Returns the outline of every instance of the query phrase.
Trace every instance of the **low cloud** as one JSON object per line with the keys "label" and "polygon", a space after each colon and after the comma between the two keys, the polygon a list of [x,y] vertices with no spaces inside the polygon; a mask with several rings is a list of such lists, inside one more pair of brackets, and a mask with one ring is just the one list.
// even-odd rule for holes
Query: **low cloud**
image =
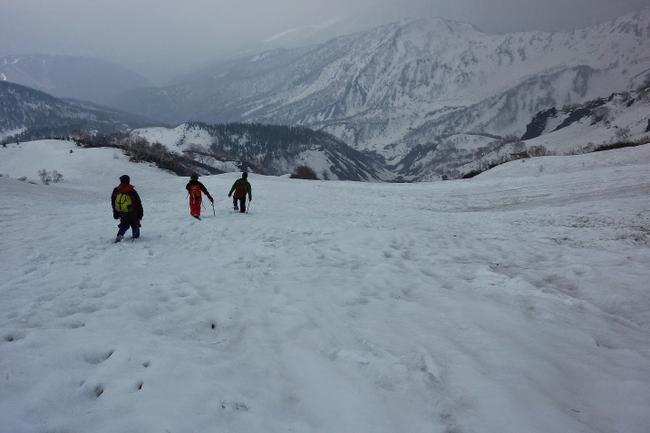
{"label": "low cloud", "polygon": [[79,0],[0,0],[0,55],[33,53],[79,55],[88,55],[114,61],[160,81],[172,74],[186,71],[211,59],[257,46],[272,37],[303,26],[313,26],[337,20],[350,23],[346,30],[361,29],[408,17],[437,16],[471,23],[488,32],[506,32],[530,30],[567,30],[589,26],[650,5],[650,0],[548,0],[416,0],[328,0],[305,2],[301,0],[253,0],[245,2],[230,0],[99,0],[91,2]]}

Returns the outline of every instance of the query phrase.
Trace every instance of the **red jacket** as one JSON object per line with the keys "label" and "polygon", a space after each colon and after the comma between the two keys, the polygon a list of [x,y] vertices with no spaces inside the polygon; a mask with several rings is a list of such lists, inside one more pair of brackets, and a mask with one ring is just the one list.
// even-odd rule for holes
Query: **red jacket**
{"label": "red jacket", "polygon": [[191,180],[187,183],[186,188],[189,193],[191,193],[191,186],[196,185],[198,185],[201,191],[206,194],[211,201],[213,201],[212,197],[206,188],[200,181],[196,180]]}

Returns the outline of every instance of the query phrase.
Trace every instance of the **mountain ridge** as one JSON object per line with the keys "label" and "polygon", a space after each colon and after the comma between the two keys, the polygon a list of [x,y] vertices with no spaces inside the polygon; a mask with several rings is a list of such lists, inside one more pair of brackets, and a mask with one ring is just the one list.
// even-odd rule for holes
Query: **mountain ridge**
{"label": "mountain ridge", "polygon": [[147,126],[153,124],[152,120],[113,108],[102,106],[86,101],[58,98],[48,93],[22,85],[4,81],[0,81],[0,139],[7,139],[18,140],[69,134],[73,130],[82,130],[102,134],[110,134],[116,132],[123,132],[134,128]]}
{"label": "mountain ridge", "polygon": [[57,98],[39,90],[8,82],[0,82],[0,141],[4,144],[43,138],[74,138],[79,145],[90,147],[118,147],[135,160],[151,162],[180,174],[186,174],[193,170],[203,173],[219,173],[231,171],[250,170],[258,174],[283,175],[293,173],[299,166],[309,166],[318,178],[337,180],[373,181],[387,180],[391,177],[376,160],[351,148],[328,133],[298,126],[250,124],[226,124],[210,125],[198,123],[187,123],[171,129],[144,118],[87,102]]}
{"label": "mountain ridge", "polygon": [[[410,19],[335,38],[325,43],[292,49],[280,48],[246,57],[225,61],[183,77],[178,83],[166,87],[129,90],[114,105],[180,127],[200,123],[208,126],[237,123],[300,126],[324,132],[359,153],[355,158],[382,174],[361,168],[365,179],[417,181],[459,177],[488,163],[495,149],[524,154],[527,147],[543,147],[561,153],[574,151],[551,142],[566,133],[544,127],[539,135],[529,134],[529,125],[544,112],[566,113],[569,130],[580,130],[591,138],[579,147],[604,144],[616,137],[615,130],[629,130],[631,139],[643,138],[641,113],[647,102],[647,91],[642,91],[650,82],[650,51],[645,43],[650,35],[650,7],[606,23],[571,32],[523,32],[499,35],[485,34],[472,25],[439,18]],[[642,102],[620,107],[610,100],[608,121],[594,121],[599,116],[587,106],[594,101],[627,91]],[[591,125],[571,120],[581,110],[587,110]],[[279,164],[286,170],[293,156]],[[4,125],[6,131],[20,126]]]}
{"label": "mountain ridge", "polygon": [[0,58],[0,80],[22,85],[46,92],[57,97],[91,101],[98,104],[106,105],[119,93],[137,88],[154,86],[149,80],[128,69],[108,61],[84,56],[73,56],[34,54],[27,55],[11,55]]}
{"label": "mountain ridge", "polygon": [[130,135],[135,138],[141,137],[152,143],[160,143],[172,152],[180,152],[195,162],[224,172],[252,170],[256,173],[268,175],[283,175],[295,172],[297,167],[304,166],[309,167],[319,179],[334,180],[371,181],[389,180],[391,176],[376,160],[354,149],[327,133],[298,126],[228,123],[209,125],[198,122],[188,122],[174,128],[158,127],[135,129]]}
{"label": "mountain ridge", "polygon": [[[305,48],[277,50],[220,64],[193,75],[191,81],[163,88],[142,89],[123,96],[116,104],[120,107],[174,124],[191,120],[209,123],[232,122],[258,122],[274,124],[297,124],[327,131],[359,150],[375,152],[394,162],[404,157],[412,147],[425,142],[413,130],[430,137],[452,133],[478,132],[497,135],[523,134],[526,125],[537,112],[550,107],[582,102],[639,86],[650,76],[650,52],[644,43],[650,34],[650,8],[623,16],[611,22],[572,32],[535,32],[494,35],[482,33],[472,25],[441,19],[420,19],[391,24],[334,39],[326,43]],[[443,126],[436,121],[437,117],[448,119]],[[468,111],[476,114],[467,118]]]}

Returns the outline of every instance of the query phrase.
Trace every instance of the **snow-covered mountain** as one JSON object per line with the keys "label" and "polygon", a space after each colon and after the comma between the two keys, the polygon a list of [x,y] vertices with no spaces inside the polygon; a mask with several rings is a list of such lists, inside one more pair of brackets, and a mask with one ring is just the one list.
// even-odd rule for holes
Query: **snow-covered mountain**
{"label": "snow-covered mountain", "polygon": [[431,143],[415,146],[406,156],[389,169],[404,180],[426,181],[458,178],[484,170],[507,160],[546,155],[562,155],[588,152],[601,148],[650,143],[650,84],[636,91],[615,93],[606,98],[597,98],[581,104],[568,105],[562,108],[552,108],[538,112],[530,121],[521,137],[513,135],[503,137],[487,134],[461,133],[438,137]]}
{"label": "snow-covered mountain", "polygon": [[63,56],[36,54],[29,55],[11,55],[0,58],[0,81],[6,81],[34,88],[62,98],[71,98],[93,102],[99,104],[106,104],[118,94],[136,88],[147,87],[153,85],[150,81],[138,74],[128,69],[104,60],[81,56]]}
{"label": "snow-covered mountain", "polygon": [[72,131],[77,130],[95,133],[108,134],[115,132],[124,132],[134,128],[153,124],[151,120],[115,109],[97,105],[89,102],[57,98],[47,93],[24,86],[0,80],[0,141],[39,137],[48,137],[68,134]]}
{"label": "snow-covered mountain", "polygon": [[186,82],[169,87],[131,92],[116,102],[120,107],[172,123],[193,120],[211,123],[238,121],[304,125],[329,132],[360,150],[375,151],[396,165],[416,147],[436,143],[439,138],[465,134],[499,137],[524,134],[528,123],[539,111],[583,102],[617,92],[633,90],[646,82],[650,73],[650,8],[623,16],[613,21],[577,31],[552,33],[536,32],[496,35],[483,33],[470,25],[442,19],[409,20],[334,39],[324,44],[294,49],[280,49],[243,59],[229,61],[187,77]]}
{"label": "snow-covered mountain", "polygon": [[368,181],[379,180],[389,180],[392,176],[374,159],[354,149],[327,133],[311,130],[305,127],[251,124],[230,124],[208,125],[200,123],[186,123],[175,128],[155,127],[135,129],[131,134],[135,137],[142,137],[151,143],[159,143],[165,146],[171,151],[184,154],[198,163],[226,172],[245,170],[268,175],[282,175],[294,172],[297,167],[304,166],[311,168],[319,179]]}
{"label": "snow-covered mountain", "polygon": [[87,146],[95,147],[108,145],[124,149],[135,158],[158,163],[165,152],[159,145],[166,146],[167,159],[180,162],[184,172],[192,169],[205,173],[237,171],[244,169],[267,175],[283,175],[294,172],[297,167],[308,166],[318,178],[337,180],[388,180],[393,177],[377,160],[350,147],[330,134],[298,126],[247,124],[229,124],[211,125],[196,123],[183,124],[175,128],[168,128],[131,114],[81,101],[60,99],[40,91],[8,82],[0,82],[0,142],[22,141],[43,137],[74,136]]}

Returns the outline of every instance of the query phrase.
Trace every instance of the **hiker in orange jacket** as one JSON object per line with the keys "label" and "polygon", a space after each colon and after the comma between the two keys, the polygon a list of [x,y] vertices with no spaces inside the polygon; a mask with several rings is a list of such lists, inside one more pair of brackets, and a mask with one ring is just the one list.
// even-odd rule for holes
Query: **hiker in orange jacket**
{"label": "hiker in orange jacket", "polygon": [[214,200],[204,185],[198,180],[199,176],[195,173],[193,173],[190,178],[190,180],[186,186],[189,196],[189,200],[190,212],[191,216],[199,220],[202,218],[200,218],[202,203],[202,193],[205,193],[211,202],[214,203]]}

